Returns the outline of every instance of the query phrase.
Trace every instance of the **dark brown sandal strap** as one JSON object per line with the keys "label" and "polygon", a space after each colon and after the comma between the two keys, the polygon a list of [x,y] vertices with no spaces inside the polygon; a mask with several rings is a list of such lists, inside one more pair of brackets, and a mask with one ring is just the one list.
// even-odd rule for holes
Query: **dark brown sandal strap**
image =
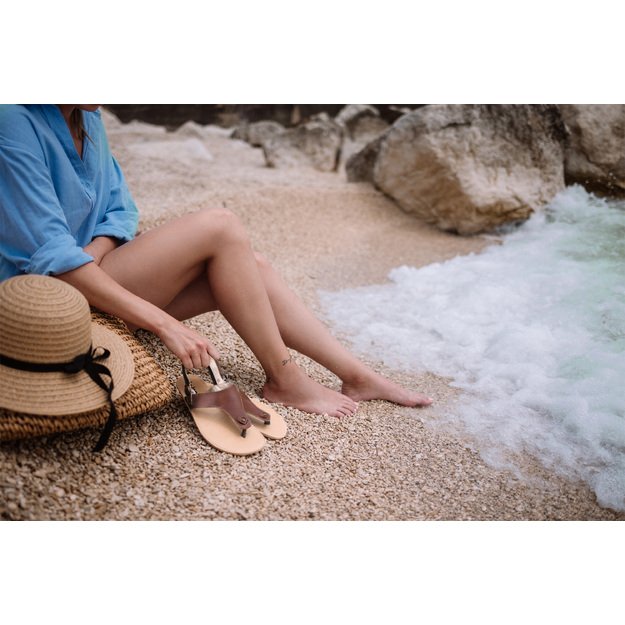
{"label": "dark brown sandal strap", "polygon": [[266,412],[261,409],[255,404],[251,401],[247,395],[239,389],[243,405],[246,412],[250,415],[259,419],[263,421],[265,425],[270,425],[270,415]]}
{"label": "dark brown sandal strap", "polygon": [[189,406],[192,404],[192,399],[196,392],[191,383],[188,376],[184,365],[182,365],[182,372],[184,383],[184,394],[185,400]]}
{"label": "dark brown sandal strap", "polygon": [[238,389],[235,385],[231,385],[221,390],[202,393],[196,393],[192,395],[190,404],[192,408],[213,407],[217,407],[226,412],[236,425],[241,428],[241,435],[245,436],[247,430],[252,424],[250,419],[243,406],[242,400]]}

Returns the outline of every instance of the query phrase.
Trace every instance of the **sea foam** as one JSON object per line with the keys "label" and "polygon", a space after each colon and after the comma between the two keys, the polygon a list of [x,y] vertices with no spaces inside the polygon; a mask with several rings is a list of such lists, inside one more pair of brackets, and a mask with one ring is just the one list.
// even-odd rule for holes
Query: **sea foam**
{"label": "sea foam", "polygon": [[352,341],[355,350],[398,369],[410,371],[428,370],[452,379],[452,385],[463,390],[461,399],[445,411],[447,423],[460,422],[476,442],[487,463],[505,467],[514,454],[532,454],[548,468],[574,479],[582,479],[595,491],[599,505],[625,511],[625,395],[622,390],[625,373],[625,202],[601,200],[575,185],[560,193],[547,208],[482,252],[419,268],[402,266],[391,271],[389,284],[319,294],[332,327]]}

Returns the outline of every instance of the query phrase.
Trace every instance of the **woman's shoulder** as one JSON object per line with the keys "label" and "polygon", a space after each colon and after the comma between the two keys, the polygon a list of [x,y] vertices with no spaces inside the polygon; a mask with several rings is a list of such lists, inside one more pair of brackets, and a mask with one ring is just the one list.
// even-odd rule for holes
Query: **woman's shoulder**
{"label": "woman's shoulder", "polygon": [[0,141],[5,142],[24,143],[28,143],[34,139],[36,134],[36,126],[42,122],[41,117],[36,107],[25,105],[0,105]]}

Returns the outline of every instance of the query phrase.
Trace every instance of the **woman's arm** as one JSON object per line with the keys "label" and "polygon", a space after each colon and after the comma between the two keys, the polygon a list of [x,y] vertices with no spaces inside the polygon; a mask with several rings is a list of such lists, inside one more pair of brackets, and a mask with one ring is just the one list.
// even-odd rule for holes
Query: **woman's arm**
{"label": "woman's arm", "polygon": [[26,141],[22,144],[0,135],[0,249],[3,256],[15,266],[15,273],[54,274],[61,273],[91,262],[93,258],[77,244],[60,203],[41,146],[35,145],[35,139],[29,145]]}
{"label": "woman's arm", "polygon": [[[102,157],[106,162],[106,169],[109,173],[108,184],[109,194],[105,211],[95,228],[93,236],[98,237],[103,236],[114,237],[121,242],[127,242],[135,236],[138,224],[139,214],[135,203],[128,189],[123,173],[116,160],[108,151],[106,157]],[[105,135],[102,128],[102,140],[105,141]],[[108,150],[108,143],[105,148]]]}
{"label": "woman's arm", "polygon": [[55,276],[78,289],[86,298],[91,305],[107,313],[117,316],[132,325],[152,332],[157,335],[168,349],[178,357],[186,368],[208,367],[210,355],[217,360],[219,354],[212,344],[204,337],[149,302],[135,295],[121,286],[93,261],[75,269]]}

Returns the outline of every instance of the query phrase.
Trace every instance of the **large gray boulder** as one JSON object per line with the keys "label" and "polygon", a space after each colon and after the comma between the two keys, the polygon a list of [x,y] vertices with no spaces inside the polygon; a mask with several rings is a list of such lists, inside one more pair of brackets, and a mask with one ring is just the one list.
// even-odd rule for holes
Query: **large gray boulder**
{"label": "large gray boulder", "polygon": [[585,104],[581,105],[559,105],[565,123],[570,132],[570,142],[566,151],[565,168],[565,175],[568,182],[578,182],[590,189],[622,193],[625,189],[625,104]]}
{"label": "large gray boulder", "polygon": [[343,139],[343,129],[326,115],[320,114],[303,125],[288,129],[267,139],[262,146],[268,167],[285,168],[312,167],[321,171],[336,171],[340,156]]}
{"label": "large gray boulder", "polygon": [[405,210],[412,213],[444,230],[466,235],[488,231],[503,224],[527,219],[532,212],[543,207],[564,187],[564,149],[567,133],[556,105],[430,105],[404,115],[385,133],[379,143],[372,174],[374,184],[391,197]]}

